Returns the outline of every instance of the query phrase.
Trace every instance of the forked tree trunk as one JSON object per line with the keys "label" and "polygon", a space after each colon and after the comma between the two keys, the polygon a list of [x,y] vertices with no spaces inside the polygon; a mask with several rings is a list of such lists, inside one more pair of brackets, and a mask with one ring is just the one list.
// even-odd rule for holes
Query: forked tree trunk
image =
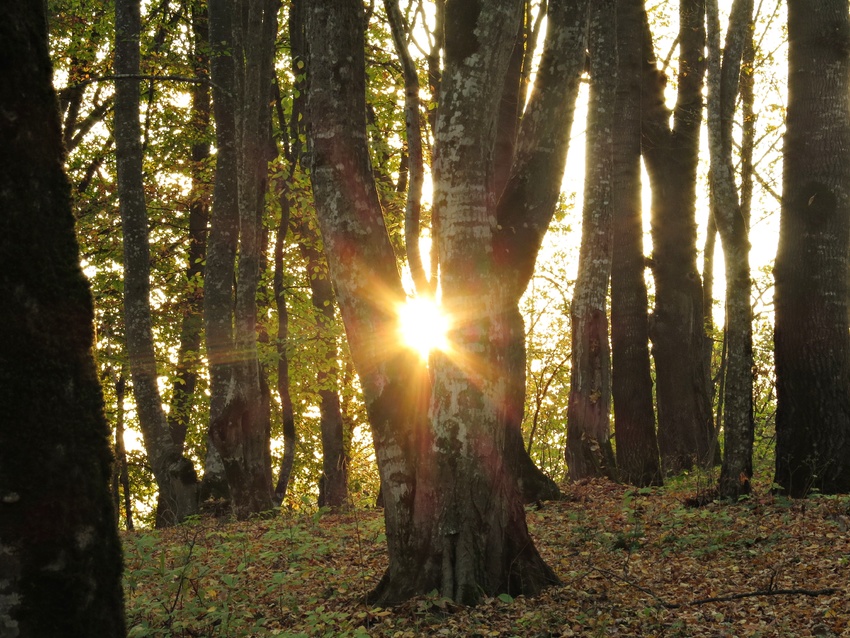
{"label": "forked tree trunk", "polygon": [[110,468],[109,433],[93,355],[93,307],[89,286],[81,270],[72,214],[70,186],[63,170],[64,152],[48,47],[46,3],[18,2],[5,5],[0,30],[0,114],[0,299],[0,322],[4,333],[0,345],[0,571],[0,633],[4,638],[67,637],[123,638],[126,634],[121,586],[121,549],[108,491]]}
{"label": "forked tree trunk", "polygon": [[[474,5],[447,4],[446,67],[442,77],[440,113],[437,126],[436,206],[441,221],[438,233],[444,302],[449,312],[456,312],[452,357],[440,354],[433,356],[434,393],[428,392],[428,375],[418,363],[418,356],[397,344],[395,307],[404,297],[370,170],[364,122],[352,126],[351,113],[365,114],[365,73],[362,10],[358,3],[329,0],[313,3],[308,9],[309,75],[308,119],[312,127],[314,191],[325,245],[353,357],[359,373],[372,429],[384,493],[389,566],[371,601],[386,604],[437,588],[445,595],[467,604],[501,591],[530,594],[555,581],[529,537],[515,480],[504,464],[505,427],[499,408],[504,388],[496,358],[503,343],[502,298],[493,276],[492,230],[495,212],[487,194],[495,117],[504,74],[521,3],[487,2]],[[426,421],[428,394],[432,395],[431,426]]]}
{"label": "forked tree trunk", "polygon": [[547,33],[533,92],[521,121],[510,173],[498,203],[496,229],[494,235],[494,258],[504,297],[504,346],[500,358],[506,385],[503,413],[506,425],[506,454],[525,502],[560,498],[560,492],[553,480],[540,471],[531,459],[524,445],[521,431],[526,393],[526,364],[525,331],[519,303],[533,275],[535,263],[543,238],[555,211],[569,146],[569,137],[581,73],[584,67],[588,0],[560,0],[549,4]]}
{"label": "forked tree trunk", "polygon": [[[210,437],[222,459],[235,515],[240,519],[273,507],[269,446],[270,432],[270,392],[257,355],[257,295],[262,257],[262,218],[269,154],[270,107],[274,43],[277,32],[277,14],[280,4],[275,0],[244,0],[237,3],[209,3],[212,58],[218,154],[213,214],[210,234],[205,309],[211,372]],[[233,290],[234,263],[238,244],[238,261],[236,294]]]}
{"label": "forked tree trunk", "polygon": [[644,17],[644,59],[642,119],[642,148],[652,191],[652,233],[653,249],[651,265],[655,284],[655,305],[650,328],[656,372],[656,392],[658,415],[658,440],[664,473],[676,473],[697,465],[703,466],[712,460],[713,434],[708,385],[709,375],[705,363],[701,280],[696,263],[696,177],[702,116],[702,92],[704,81],[704,0],[681,0],[679,11],[679,84],[671,129],[669,111],[664,102],[665,76],[656,66],[648,23]]}
{"label": "forked tree trunk", "polygon": [[848,323],[848,255],[850,236],[850,60],[850,11],[847,0],[823,0],[817,3],[788,0],[789,65],[789,99],[784,152],[783,191],[779,249],[776,260],[775,339],[777,389],[777,414],[776,483],[793,496],[803,496],[815,488],[823,493],[846,493],[850,491],[850,334]]}
{"label": "forked tree trunk", "polygon": [[613,479],[617,476],[614,454],[610,439],[610,424],[611,376],[607,313],[607,297],[612,255],[612,196],[614,104],[617,92],[616,12],[614,0],[597,0],[590,13],[588,48],[590,60],[590,92],[587,121],[586,171],[582,223],[582,234],[577,277],[571,309],[572,343],[572,359],[568,413],[566,456],[570,479],[574,481],[587,478],[604,476]]}
{"label": "forked tree trunk", "polygon": [[138,0],[118,0],[115,7],[116,18],[115,67],[117,75],[132,76],[116,81],[114,127],[119,203],[122,221],[124,253],[124,307],[126,338],[135,403],[146,450],[158,488],[156,526],[168,526],[179,522],[197,512],[197,478],[192,462],[183,455],[182,444],[175,443],[171,435],[157,385],[157,368],[152,331],[150,303],[150,258],[147,213],[142,175],[142,153],[139,117],[139,68],[140,58],[139,39],[141,24]]}
{"label": "forked tree trunk", "polygon": [[612,224],[611,323],[612,385],[617,464],[620,477],[625,482],[641,486],[661,484],[662,478],[656,434],[651,369],[648,341],[648,312],[641,204],[640,119],[642,28],[643,0],[618,0],[617,7],[618,84],[613,131],[614,157],[612,195]]}

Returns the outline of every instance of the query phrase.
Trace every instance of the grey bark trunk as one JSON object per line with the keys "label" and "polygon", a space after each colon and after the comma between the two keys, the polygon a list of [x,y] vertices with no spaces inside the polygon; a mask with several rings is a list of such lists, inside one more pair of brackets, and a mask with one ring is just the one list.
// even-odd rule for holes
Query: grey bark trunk
{"label": "grey bark trunk", "polygon": [[[159,491],[156,518],[158,527],[172,525],[197,512],[197,478],[191,461],[182,455],[182,446],[173,441],[159,395],[149,296],[150,259],[147,212],[142,177],[142,152],[139,119],[139,79],[128,78],[116,80],[114,124],[119,205],[122,221],[124,256],[124,307],[126,338],[135,402],[146,449]],[[140,19],[138,0],[119,0],[116,4],[115,70],[117,75],[139,75],[139,49]]]}
{"label": "grey bark trunk", "polygon": [[783,191],[779,249],[775,269],[775,346],[777,389],[777,415],[776,482],[791,496],[802,496],[815,488],[823,493],[847,493],[850,488],[850,332],[848,324],[848,255],[850,235],[850,36],[850,11],[846,0],[827,0],[814,4],[797,0],[788,0],[789,63],[789,99],[784,152]]}
{"label": "grey bark trunk", "polygon": [[725,376],[723,387],[723,426],[725,439],[724,454],[719,486],[720,496],[733,501],[750,492],[754,429],[753,406],[753,366],[751,284],[749,265],[748,221],[743,216],[734,177],[732,154],[732,127],[745,39],[751,35],[753,0],[736,0],[732,6],[726,42],[721,58],[719,12],[716,0],[706,2],[708,31],[708,127],[711,164],[711,188],[712,210],[723,247],[726,277]]}

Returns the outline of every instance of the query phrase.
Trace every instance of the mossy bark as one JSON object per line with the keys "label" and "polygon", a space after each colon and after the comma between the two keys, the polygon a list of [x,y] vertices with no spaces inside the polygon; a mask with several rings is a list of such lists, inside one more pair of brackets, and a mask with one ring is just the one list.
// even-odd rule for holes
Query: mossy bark
{"label": "mossy bark", "polygon": [[88,285],[81,271],[71,209],[69,185],[64,174],[60,124],[47,45],[47,25],[43,2],[9,4],[0,23],[0,77],[5,88],[0,94],[0,278],[0,320],[5,332],[0,344],[0,552],[0,632],[4,638],[58,638],[121,637],[125,635],[121,581],[121,553],[108,486],[111,458],[102,397],[91,352],[93,344],[93,307]]}

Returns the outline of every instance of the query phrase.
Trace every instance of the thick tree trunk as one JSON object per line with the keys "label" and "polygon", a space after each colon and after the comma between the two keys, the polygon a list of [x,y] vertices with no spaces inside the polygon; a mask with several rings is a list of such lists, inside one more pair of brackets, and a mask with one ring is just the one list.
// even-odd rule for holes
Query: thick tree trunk
{"label": "thick tree trunk", "polygon": [[643,0],[618,0],[617,12],[618,83],[613,130],[614,157],[612,193],[612,242],[614,247],[611,269],[611,321],[612,387],[617,464],[620,477],[625,482],[641,486],[662,484],[662,476],[656,435],[648,331],[648,304],[645,277],[645,264],[641,207],[640,118],[642,27]]}
{"label": "thick tree trunk", "polygon": [[616,10],[614,0],[597,0],[591,11],[588,44],[590,63],[590,92],[587,121],[586,172],[582,224],[582,235],[576,284],[571,308],[572,348],[566,455],[570,479],[574,481],[587,478],[605,476],[615,480],[617,475],[609,428],[611,388],[610,354],[606,303],[612,256],[612,193],[614,104],[617,92]]}
{"label": "thick tree trunk", "polygon": [[[213,47],[211,72],[215,85],[215,109],[219,149],[207,271],[206,316],[211,373],[210,437],[222,459],[235,515],[240,519],[273,506],[269,448],[270,426],[270,393],[257,356],[257,309],[256,298],[262,258],[262,214],[266,187],[273,50],[277,27],[277,0],[245,0],[238,4],[210,2],[210,37]],[[234,261],[238,239],[237,291],[233,293]]]}
{"label": "thick tree trunk", "polygon": [[505,342],[499,289],[493,280],[492,232],[494,213],[488,194],[492,134],[501,86],[493,79],[503,77],[511,48],[510,34],[515,33],[519,3],[447,4],[446,60],[437,130],[435,207],[441,216],[438,234],[444,306],[457,314],[452,358],[438,353],[432,359],[434,382],[431,432],[426,423],[428,374],[417,365],[417,356],[397,345],[395,306],[404,296],[370,172],[364,125],[351,126],[351,113],[365,113],[362,9],[356,4],[328,0],[310,5],[308,23],[310,89],[308,119],[312,128],[314,191],[325,245],[353,357],[360,376],[372,428],[384,494],[390,566],[371,600],[385,604],[438,588],[447,596],[466,603],[501,591],[530,594],[556,579],[537,554],[529,537],[514,477],[506,470],[504,458],[505,428],[499,408],[504,390],[495,357]]}
{"label": "thick tree trunk", "polygon": [[749,263],[748,221],[743,217],[734,178],[732,154],[732,127],[745,38],[751,37],[753,0],[736,0],[732,7],[726,41],[721,61],[719,12],[716,0],[707,0],[708,43],[708,127],[711,162],[711,181],[712,211],[723,246],[726,278],[725,377],[723,388],[723,426],[725,438],[724,455],[719,486],[720,496],[734,501],[750,491],[754,429],[753,404],[753,364],[751,286]]}
{"label": "thick tree trunk", "polygon": [[793,496],[802,496],[815,488],[823,493],[850,492],[850,332],[848,324],[848,255],[850,235],[850,30],[850,11],[847,0],[824,0],[818,3],[788,0],[789,65],[789,95],[784,154],[783,191],[779,249],[775,269],[775,345],[777,388],[777,416],[776,483]]}
{"label": "thick tree trunk", "polygon": [[88,285],[80,268],[68,182],[64,174],[61,129],[48,51],[46,3],[23,2],[6,5],[0,28],[0,83],[5,88],[0,94],[0,266],[0,324],[4,329],[0,347],[0,568],[0,634],[5,638],[120,638],[126,635],[121,587],[121,550],[108,489],[110,470],[109,432],[93,357],[93,307]]}
{"label": "thick tree trunk", "polygon": [[[126,339],[137,412],[147,452],[158,488],[157,526],[172,525],[197,512],[197,478],[191,461],[182,455],[182,446],[175,443],[171,436],[157,385],[157,374],[149,299],[150,258],[147,213],[142,175],[142,154],[139,118],[139,78],[128,78],[116,80],[114,124],[119,203],[122,221],[124,253],[124,306]],[[117,75],[139,75],[139,38],[141,25],[138,0],[119,0],[116,4],[115,70]]]}
{"label": "thick tree trunk", "polygon": [[704,0],[683,0],[680,4],[680,32],[679,85],[672,130],[669,124],[671,115],[664,102],[665,76],[656,68],[649,28],[645,21],[643,97],[643,152],[652,190],[652,270],[655,282],[655,305],[650,328],[656,372],[659,446],[664,473],[673,473],[710,462],[713,440],[708,370],[705,366],[702,287],[696,264],[696,175],[702,114],[702,92],[704,80]]}

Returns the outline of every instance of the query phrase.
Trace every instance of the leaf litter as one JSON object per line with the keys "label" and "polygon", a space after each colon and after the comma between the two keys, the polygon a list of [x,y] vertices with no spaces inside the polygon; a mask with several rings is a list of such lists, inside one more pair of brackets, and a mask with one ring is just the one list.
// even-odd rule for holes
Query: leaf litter
{"label": "leaf litter", "polygon": [[817,496],[795,501],[763,491],[732,505],[710,501],[698,508],[686,505],[694,486],[637,489],[602,480],[563,486],[565,499],[527,508],[528,524],[540,552],[563,582],[533,598],[502,595],[486,599],[476,608],[461,607],[433,592],[387,610],[365,605],[364,596],[377,584],[387,563],[382,512],[374,509],[331,513],[290,512],[238,523],[203,517],[173,529],[125,533],[125,590],[129,637],[213,636],[367,636],[401,638],[424,636],[532,636],[538,638],[577,636],[850,636],[850,496]]}

